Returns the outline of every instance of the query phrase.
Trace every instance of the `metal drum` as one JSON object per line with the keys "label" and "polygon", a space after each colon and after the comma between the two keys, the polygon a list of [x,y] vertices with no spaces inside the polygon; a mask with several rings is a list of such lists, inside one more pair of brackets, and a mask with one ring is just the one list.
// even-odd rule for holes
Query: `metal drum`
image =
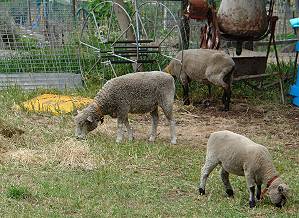
{"label": "metal drum", "polygon": [[220,7],[218,11],[218,19],[219,25],[221,32],[234,38],[245,39],[259,38],[261,36],[265,33],[268,24],[266,8],[266,1],[262,0],[222,0]]}

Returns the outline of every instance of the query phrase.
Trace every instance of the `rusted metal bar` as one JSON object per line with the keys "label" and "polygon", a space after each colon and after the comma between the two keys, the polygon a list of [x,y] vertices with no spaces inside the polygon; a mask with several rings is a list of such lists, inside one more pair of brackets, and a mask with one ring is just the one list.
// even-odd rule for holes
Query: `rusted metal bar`
{"label": "rusted metal bar", "polygon": [[[297,41],[299,39],[287,39],[285,40],[276,40],[276,45],[283,45],[293,43]],[[270,42],[266,41],[258,41],[254,43],[254,46],[261,46],[266,45]]]}
{"label": "rusted metal bar", "polygon": [[280,73],[278,72],[274,72],[270,74],[270,73],[259,74],[255,75],[247,75],[236,77],[232,80],[236,81],[245,80],[251,79],[254,79],[264,77],[270,76],[277,75]]}

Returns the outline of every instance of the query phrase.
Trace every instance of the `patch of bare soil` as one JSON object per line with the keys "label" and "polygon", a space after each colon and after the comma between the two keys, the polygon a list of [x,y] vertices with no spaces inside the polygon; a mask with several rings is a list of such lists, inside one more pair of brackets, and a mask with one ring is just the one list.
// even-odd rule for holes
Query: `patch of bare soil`
{"label": "patch of bare soil", "polygon": [[[235,102],[231,104],[231,110],[227,112],[221,111],[218,107],[212,106],[206,108],[202,106],[195,107],[193,106],[184,106],[176,102],[174,109],[174,114],[177,125],[177,129],[178,145],[205,146],[208,138],[212,132],[226,129],[244,135],[268,146],[282,144],[289,148],[298,149],[299,133],[299,109],[289,105],[272,105],[254,106],[244,102]],[[151,116],[147,114],[145,115],[130,115],[130,122],[134,130],[135,139],[147,140],[151,126]],[[170,136],[168,123],[162,111],[160,109],[160,120],[158,128],[158,139],[166,142],[170,141]],[[104,123],[96,131],[102,134],[115,137],[116,133],[116,120],[107,116]]]}

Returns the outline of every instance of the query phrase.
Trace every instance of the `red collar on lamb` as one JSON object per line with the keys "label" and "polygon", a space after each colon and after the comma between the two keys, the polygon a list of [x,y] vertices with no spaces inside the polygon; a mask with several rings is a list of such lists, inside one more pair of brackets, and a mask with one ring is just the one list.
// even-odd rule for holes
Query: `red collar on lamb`
{"label": "red collar on lamb", "polygon": [[261,199],[263,199],[265,195],[272,183],[272,182],[278,178],[278,176],[275,176],[273,177],[268,181],[265,189],[264,188],[261,194]]}

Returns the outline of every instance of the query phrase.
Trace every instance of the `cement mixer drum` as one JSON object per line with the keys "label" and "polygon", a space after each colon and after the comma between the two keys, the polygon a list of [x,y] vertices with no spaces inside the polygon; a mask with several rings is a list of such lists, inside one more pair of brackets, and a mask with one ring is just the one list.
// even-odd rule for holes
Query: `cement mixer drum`
{"label": "cement mixer drum", "polygon": [[234,38],[245,39],[258,38],[264,34],[267,29],[268,22],[267,18],[266,5],[266,1],[262,0],[222,0],[220,7],[218,11],[218,19],[219,25],[221,32],[225,34]]}

